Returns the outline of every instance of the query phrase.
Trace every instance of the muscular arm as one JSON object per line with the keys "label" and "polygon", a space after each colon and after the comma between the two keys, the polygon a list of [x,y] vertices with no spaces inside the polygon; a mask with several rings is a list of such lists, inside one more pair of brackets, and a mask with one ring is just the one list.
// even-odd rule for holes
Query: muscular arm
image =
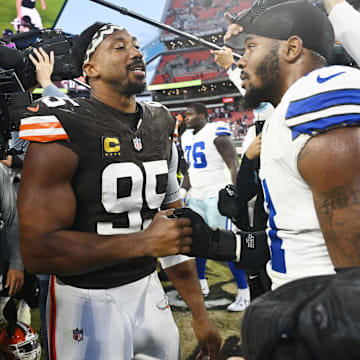
{"label": "muscular arm", "polygon": [[174,266],[165,269],[167,275],[181,296],[189,307],[192,313],[192,320],[194,332],[197,338],[200,343],[201,351],[203,355],[209,354],[211,360],[218,359],[221,342],[221,338],[215,326],[210,319],[206,310],[196,270],[195,261],[191,259]]}
{"label": "muscular arm", "polygon": [[59,144],[54,143],[44,144],[32,143],[29,147],[24,164],[22,179],[18,199],[18,207],[20,224],[21,250],[25,267],[30,271],[36,273],[77,274],[108,266],[115,263],[120,259],[144,256],[163,256],[176,254],[180,252],[180,248],[188,248],[188,244],[192,240],[188,237],[191,232],[189,221],[185,223],[174,222],[175,219],[166,218],[169,212],[161,212],[156,215],[151,225],[144,231],[123,235],[100,235],[68,230],[74,221],[76,210],[76,200],[71,185],[71,180],[78,166],[78,157],[73,151]]}
{"label": "muscular arm", "polygon": [[360,19],[360,13],[346,1],[342,0],[324,0],[324,5],[329,15],[329,19],[334,29],[336,41],[337,39],[352,58],[359,64],[360,62],[360,53],[359,48],[357,45],[357,40],[360,35],[360,27],[359,23]]}
{"label": "muscular arm", "polygon": [[360,131],[358,127],[333,130],[310,139],[300,154],[298,160],[298,170],[311,189],[318,218],[331,258],[336,268],[360,266],[360,165],[359,161],[360,153]]}
{"label": "muscular arm", "polygon": [[[234,69],[231,68],[231,65],[235,63],[231,48],[224,47],[223,49],[219,50],[211,50],[211,53],[215,55],[215,61],[218,65],[226,70],[229,78],[243,96],[245,95],[245,91],[242,87],[242,81],[240,78],[241,70],[238,66]],[[234,25],[238,26],[239,25],[233,24]]]}
{"label": "muscular arm", "polygon": [[232,182],[234,185],[236,182],[237,173],[239,166],[239,162],[237,157],[236,150],[234,144],[232,140],[229,136],[218,136],[214,141],[214,143],[218,151],[227,165],[231,172],[231,176]]}
{"label": "muscular arm", "polygon": [[191,186],[190,179],[188,172],[187,170],[186,173],[184,175],[181,187],[185,189],[185,190],[189,190]]}
{"label": "muscular arm", "polygon": [[[193,326],[195,334],[201,345],[202,352],[211,354],[211,359],[217,359],[221,343],[221,339],[214,325],[209,318],[205,306],[194,259],[188,257],[187,261],[182,258],[182,262],[170,267],[164,269],[168,277],[191,310],[193,318]],[[179,200],[165,205],[164,208],[178,208],[182,207],[182,202]]]}

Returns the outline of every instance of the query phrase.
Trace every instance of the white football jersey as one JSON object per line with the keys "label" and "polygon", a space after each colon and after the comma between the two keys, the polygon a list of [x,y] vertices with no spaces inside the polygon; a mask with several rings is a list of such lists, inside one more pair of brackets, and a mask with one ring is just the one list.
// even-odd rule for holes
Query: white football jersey
{"label": "white football jersey", "polygon": [[270,119],[264,125],[262,139],[260,178],[262,182],[265,195],[265,202],[269,213],[268,230],[268,239],[272,256],[267,269],[275,287],[301,277],[334,273],[334,269],[321,230],[313,202],[312,192],[299,173],[297,165],[298,156],[305,144],[311,137],[334,128],[355,125],[360,125],[360,71],[353,68],[341,66],[329,66],[314,71],[301,78],[288,89]]}
{"label": "white football jersey", "polygon": [[195,135],[191,129],[186,130],[181,137],[181,143],[185,158],[189,166],[188,170],[191,186],[191,197],[202,200],[218,195],[219,190],[231,182],[231,174],[226,164],[215,146],[214,141],[220,135],[231,136],[231,132],[227,123],[218,120],[218,122],[208,123],[199,131]]}

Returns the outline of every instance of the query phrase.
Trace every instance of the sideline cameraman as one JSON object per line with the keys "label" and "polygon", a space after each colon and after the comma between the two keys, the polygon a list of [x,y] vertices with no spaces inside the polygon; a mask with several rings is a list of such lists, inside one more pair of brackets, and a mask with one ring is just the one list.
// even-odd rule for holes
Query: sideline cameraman
{"label": "sideline cameraman", "polygon": [[16,194],[8,168],[4,164],[0,164],[0,250],[0,322],[4,322],[3,309],[9,296],[15,296],[22,289],[24,282],[24,266],[21,257],[19,244],[18,227],[18,221],[16,207]]}
{"label": "sideline cameraman", "polygon": [[7,265],[5,264],[9,263],[6,279],[5,288],[8,288],[8,292],[10,296],[15,295],[22,287],[24,278],[23,273],[23,265],[21,259],[19,247],[19,238],[13,238],[10,236],[14,229],[13,230],[14,221],[17,216],[16,207],[16,193],[7,169],[5,165],[0,164],[0,234],[0,245],[1,249],[0,266],[0,290],[2,290],[2,276],[6,271]]}

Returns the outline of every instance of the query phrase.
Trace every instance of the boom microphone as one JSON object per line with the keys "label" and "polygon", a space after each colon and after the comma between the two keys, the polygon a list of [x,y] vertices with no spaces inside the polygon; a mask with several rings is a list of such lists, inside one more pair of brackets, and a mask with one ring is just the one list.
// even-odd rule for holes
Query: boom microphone
{"label": "boom microphone", "polygon": [[[209,42],[201,38],[183,31],[178,30],[171,26],[154,20],[143,16],[126,8],[115,5],[107,1],[103,0],[90,0],[92,1],[117,11],[124,15],[129,16],[141,21],[157,27],[162,29],[176,34],[182,37],[186,38],[211,49],[216,50],[221,50],[223,48],[211,42]],[[239,60],[242,56],[236,53],[233,53],[233,56]]]}

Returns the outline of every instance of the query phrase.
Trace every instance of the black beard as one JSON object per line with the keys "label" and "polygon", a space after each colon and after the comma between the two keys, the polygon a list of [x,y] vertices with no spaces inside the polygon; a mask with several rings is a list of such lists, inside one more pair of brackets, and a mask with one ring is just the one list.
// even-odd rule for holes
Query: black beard
{"label": "black beard", "polygon": [[268,91],[265,89],[249,88],[246,92],[245,94],[244,101],[245,110],[251,110],[256,109],[260,106],[262,102],[267,101]]}
{"label": "black beard", "polygon": [[277,82],[280,74],[279,55],[278,56],[279,42],[275,41],[273,46],[262,62],[257,66],[255,73],[259,78],[261,80],[262,84],[261,88],[254,88],[250,86],[247,90],[245,94],[244,101],[246,109],[255,109],[259,107],[262,102],[271,101],[271,96],[274,91],[274,87],[277,86]]}
{"label": "black beard", "polygon": [[140,83],[136,82],[133,82],[129,81],[126,86],[124,90],[122,91],[124,95],[130,97],[130,96],[142,93],[146,88],[146,83],[145,81]]}

